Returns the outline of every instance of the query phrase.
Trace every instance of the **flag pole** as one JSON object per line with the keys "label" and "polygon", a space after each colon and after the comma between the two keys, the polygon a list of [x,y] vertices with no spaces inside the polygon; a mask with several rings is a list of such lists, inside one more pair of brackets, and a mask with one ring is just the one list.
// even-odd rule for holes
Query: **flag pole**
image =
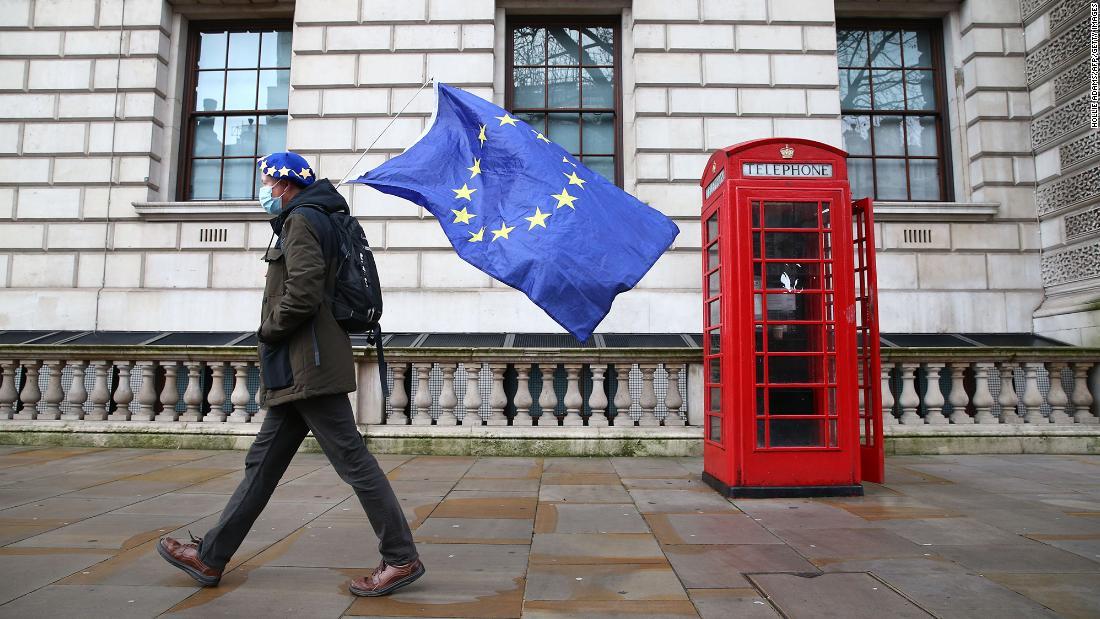
{"label": "flag pole", "polygon": [[389,122],[368,146],[364,149],[360,155],[337,185],[343,185],[353,173],[362,160],[371,149],[394,123],[405,111],[412,102],[427,85],[433,83],[435,77],[429,77],[410,98],[401,109]]}

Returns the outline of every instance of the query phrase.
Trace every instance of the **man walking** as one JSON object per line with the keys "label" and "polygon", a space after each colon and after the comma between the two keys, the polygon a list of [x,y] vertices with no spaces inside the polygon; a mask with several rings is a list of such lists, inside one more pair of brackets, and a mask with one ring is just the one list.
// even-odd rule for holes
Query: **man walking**
{"label": "man walking", "polygon": [[347,394],[357,389],[349,336],[332,315],[329,298],[335,282],[337,238],[328,213],[350,213],[347,203],[327,179],[317,180],[304,157],[292,152],[278,152],[258,161],[262,181],[259,202],[274,218],[270,221],[278,241],[264,256],[268,269],[258,333],[261,373],[267,392],[268,413],[245,460],[245,476],[231,497],[217,524],[202,537],[185,544],[167,537],[158,542],[158,553],[204,586],[218,585],[222,571],[267,503],[295,453],[310,430],[340,477],[353,487],[378,537],[382,562],[373,572],[350,583],[349,590],[359,596],[384,596],[416,580],[426,572],[416,551],[410,528],[388,480],[358,433]]}

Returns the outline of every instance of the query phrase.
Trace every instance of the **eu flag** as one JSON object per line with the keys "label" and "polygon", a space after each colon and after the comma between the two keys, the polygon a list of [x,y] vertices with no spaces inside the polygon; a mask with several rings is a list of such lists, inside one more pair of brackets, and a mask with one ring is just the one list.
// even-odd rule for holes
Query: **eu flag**
{"label": "eu flag", "polygon": [[680,230],[671,220],[592,171],[563,149],[526,123],[510,116],[505,110],[460,89],[436,83],[437,105],[429,130],[406,151],[350,182],[362,183],[420,205],[436,216],[454,249],[465,260],[496,279],[525,293],[530,299],[579,340],[585,341],[609,311],[616,295],[632,288],[671,244]]}

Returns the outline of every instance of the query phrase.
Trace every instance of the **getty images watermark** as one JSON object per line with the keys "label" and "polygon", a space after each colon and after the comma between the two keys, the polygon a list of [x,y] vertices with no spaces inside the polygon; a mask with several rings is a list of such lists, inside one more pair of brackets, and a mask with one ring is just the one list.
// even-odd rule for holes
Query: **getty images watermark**
{"label": "getty images watermark", "polygon": [[1093,0],[1090,4],[1090,49],[1089,64],[1090,86],[1090,104],[1089,108],[1091,128],[1095,129],[1100,128],[1100,75],[1098,75],[1098,64],[1100,64],[1100,41],[1097,40],[1100,33],[1100,2]]}

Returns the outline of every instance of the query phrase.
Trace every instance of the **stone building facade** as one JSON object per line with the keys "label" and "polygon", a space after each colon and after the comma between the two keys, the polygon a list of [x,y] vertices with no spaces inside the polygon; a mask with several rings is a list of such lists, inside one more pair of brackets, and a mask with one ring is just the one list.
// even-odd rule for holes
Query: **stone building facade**
{"label": "stone building facade", "polygon": [[[1039,332],[1074,344],[1099,344],[1098,133],[1087,125],[1085,60],[1087,16],[1085,0],[957,0],[874,2],[847,0],[346,0],[0,0],[0,329],[50,329],[250,331],[255,328],[270,229],[256,202],[222,195],[195,201],[204,165],[229,167],[226,145],[219,164],[196,160],[200,140],[201,112],[228,107],[229,80],[209,104],[201,91],[206,33],[279,30],[278,58],[251,65],[286,108],[264,118],[253,97],[256,125],[226,116],[241,131],[285,127],[285,146],[306,155],[320,176],[342,179],[365,147],[374,146],[355,170],[361,172],[410,146],[427,124],[434,102],[430,88],[417,92],[428,78],[462,87],[512,109],[531,91],[524,71],[564,72],[545,57],[541,69],[516,69],[520,36],[543,36],[595,24],[615,40],[605,48],[615,127],[606,168],[627,190],[673,218],[683,233],[636,289],[621,296],[600,331],[621,333],[700,332],[699,175],[713,149],[764,136],[804,137],[851,149],[861,118],[841,108],[855,59],[837,43],[847,33],[927,32],[903,53],[936,49],[903,69],[916,80],[923,62],[937,102],[904,104],[935,111],[935,200],[918,191],[920,162],[909,160],[905,196],[888,195],[889,162],[874,162],[881,193],[876,208],[882,332]],[[432,217],[414,205],[362,187],[343,189],[377,253],[387,300],[386,330],[418,332],[548,332],[561,330],[524,297],[459,260]],[[872,57],[867,73],[904,70],[886,57],[880,70]],[[580,66],[585,85],[596,72]],[[905,154],[924,148],[910,138]],[[599,119],[581,110],[573,117]]]}

